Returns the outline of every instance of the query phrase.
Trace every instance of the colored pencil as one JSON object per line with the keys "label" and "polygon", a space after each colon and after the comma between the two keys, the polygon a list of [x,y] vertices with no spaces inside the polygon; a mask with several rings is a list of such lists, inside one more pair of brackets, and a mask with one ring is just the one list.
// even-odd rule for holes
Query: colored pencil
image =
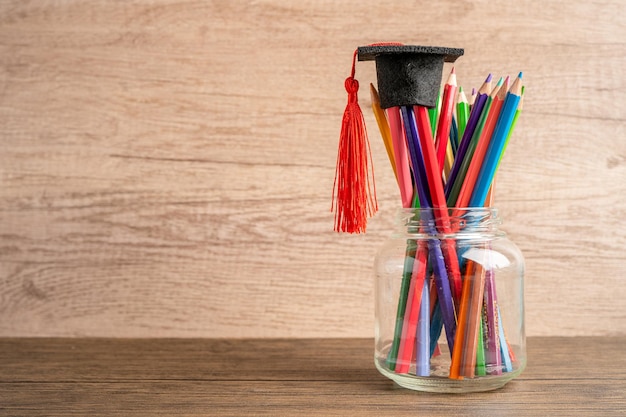
{"label": "colored pencil", "polygon": [[[405,309],[402,330],[397,357],[398,365],[395,370],[399,373],[407,373],[415,342],[423,284],[426,274],[427,255],[425,246],[418,243],[417,257],[413,265],[413,271],[411,278],[407,303]],[[421,207],[430,207],[427,185],[425,181],[425,175],[419,143],[416,137],[416,132],[414,118],[412,111],[409,107],[403,106],[400,108],[402,121],[413,174],[413,181],[416,187],[416,192]]]}
{"label": "colored pencil", "polygon": [[469,116],[470,109],[469,108],[469,103],[465,93],[461,87],[459,87],[458,92],[457,104],[456,109],[456,113],[458,129],[458,137],[462,137],[464,133]]}
{"label": "colored pencil", "polygon": [[475,101],[477,96],[477,92],[473,87],[469,98],[468,99],[468,103],[470,110],[470,112],[472,108],[475,103]]}
{"label": "colored pencil", "polygon": [[[425,139],[421,137],[416,119],[415,110],[409,107],[402,107],[402,114],[408,146],[413,168],[414,178],[421,207],[427,209],[433,207],[433,192],[428,192],[439,183],[439,189],[436,195],[442,192],[442,186],[440,181],[431,183],[430,174],[427,170],[427,160],[436,163],[434,159],[434,145],[430,136],[430,129],[428,125],[427,113],[423,112],[421,114],[425,121],[423,128]],[[450,291],[450,279],[448,270],[453,268],[446,268],[448,258],[452,257],[451,253],[443,254],[440,242],[436,239],[428,239],[429,257],[437,284],[438,294],[443,300],[440,308],[444,310],[442,316],[450,349],[452,349],[456,326],[453,296]],[[433,219],[429,210],[422,210],[422,220],[427,226],[427,233],[434,235],[438,232],[432,225]],[[425,153],[424,146],[428,146],[425,152],[430,152],[429,157]],[[424,279],[420,274],[417,279]],[[456,253],[453,260],[456,261]],[[434,168],[431,164],[430,169]]]}
{"label": "colored pencil", "polygon": [[[439,232],[445,234],[452,232],[440,173],[436,158],[436,154],[429,124],[427,109],[422,106],[414,106],[418,135],[423,157],[433,210],[436,225]],[[454,241],[445,239],[441,248],[449,277],[454,303],[458,303],[461,293],[461,279]],[[447,308],[443,312],[444,324],[449,342],[450,349],[452,350],[454,337],[450,339],[449,335],[454,336],[456,325],[454,318],[446,315],[454,314],[454,309]],[[442,309],[447,301],[439,298]],[[439,269],[440,274],[446,272]],[[438,272],[435,267],[435,276]]]}
{"label": "colored pencil", "polygon": [[399,185],[402,204],[403,208],[410,208],[412,205],[413,191],[413,187],[407,155],[407,148],[403,132],[399,107],[392,107],[386,110],[391,134]]}
{"label": "colored pencil", "polygon": [[394,370],[398,373],[408,373],[415,344],[419,318],[423,300],[423,291],[427,266],[427,246],[424,241],[419,241],[417,250],[416,257],[412,266],[412,271],[409,291],[405,308],[405,312],[403,320],[403,326],[397,356],[397,364]]}
{"label": "colored pencil", "polygon": [[428,281],[424,281],[423,284],[422,297],[419,314],[419,319],[417,327],[419,330],[416,339],[417,348],[416,367],[416,375],[421,376],[430,376],[430,302]]}
{"label": "colored pencil", "polygon": [[477,179],[480,169],[482,165],[498,119],[507,93],[507,88],[508,82],[505,81],[498,90],[494,89],[496,94],[492,101],[486,114],[484,126],[482,127],[473,156],[469,162],[462,185],[459,190],[458,197],[456,198],[455,207],[467,207]]}
{"label": "colored pencil", "polygon": [[450,138],[450,142],[453,153],[453,155],[456,154],[456,151],[458,147],[459,137],[458,127],[457,123],[456,118],[453,113],[451,127]]}
{"label": "colored pencil", "polygon": [[441,109],[436,130],[435,145],[437,160],[439,168],[439,176],[441,177],[443,173],[445,156],[451,129],[452,115],[454,107],[454,101],[456,97],[457,85],[455,70],[453,66],[444,88],[443,97],[441,103]]}
{"label": "colored pencil", "polygon": [[437,97],[436,103],[434,107],[428,109],[428,113],[431,127],[432,131],[432,136],[434,137],[436,133],[436,127],[438,123],[441,109],[441,98],[442,100],[441,90],[439,90]]}
{"label": "colored pencil", "polygon": [[457,204],[458,195],[465,180],[465,177],[470,164],[474,159],[474,153],[482,133],[491,108],[491,105],[495,97],[500,90],[503,83],[503,79],[500,79],[487,98],[478,123],[472,135],[462,160],[452,187],[448,186],[446,190],[447,202],[450,207],[455,206],[460,207]]}
{"label": "colored pencil", "polygon": [[475,263],[471,260],[466,263],[466,271],[463,283],[462,293],[458,317],[458,323],[455,343],[451,358],[450,378],[457,379],[462,379],[461,367],[463,352],[465,345],[466,335],[465,337],[467,317],[470,304],[470,289],[475,271]]}
{"label": "colored pencil", "polygon": [[492,75],[489,74],[479,91],[475,103],[472,107],[467,125],[463,136],[459,145],[455,159],[446,187],[446,195],[448,195],[453,184],[458,174],[475,129],[479,121],[483,108],[492,89],[491,84]]}
{"label": "colored pencil", "polygon": [[490,186],[495,174],[498,162],[502,156],[502,152],[516,111],[521,97],[521,86],[522,73],[520,73],[512,85],[507,95],[488,148],[483,164],[481,168],[470,200],[469,205],[473,207],[478,207],[483,206]]}
{"label": "colored pencil", "polygon": [[415,241],[409,239],[407,242],[407,247],[405,252],[403,272],[399,293],[399,297],[396,315],[396,319],[393,338],[391,347],[387,355],[386,364],[390,370],[395,371],[397,366],[397,360],[399,351],[401,344],[401,337],[404,327],[406,307],[409,297],[410,287],[414,261],[416,253],[417,245]]}
{"label": "colored pencil", "polygon": [[512,123],[505,141],[504,147],[496,168],[496,172],[497,171],[501,162],[503,156],[506,151],[507,146],[517,123],[518,118],[521,113],[523,109],[524,95],[524,86],[522,86],[521,94],[518,106],[513,119]]}
{"label": "colored pencil", "polygon": [[370,92],[373,112],[375,116],[384,145],[396,179],[398,182],[398,177],[392,142],[390,129],[385,112],[380,106],[380,101],[378,93],[375,87],[370,82]]}
{"label": "colored pencil", "polygon": [[495,283],[493,269],[486,270],[485,285],[485,309],[486,313],[483,319],[483,330],[485,333],[486,344],[485,349],[485,362],[486,370],[488,375],[498,375],[502,374],[502,358],[500,348],[499,325],[497,310],[497,301],[495,295]]}

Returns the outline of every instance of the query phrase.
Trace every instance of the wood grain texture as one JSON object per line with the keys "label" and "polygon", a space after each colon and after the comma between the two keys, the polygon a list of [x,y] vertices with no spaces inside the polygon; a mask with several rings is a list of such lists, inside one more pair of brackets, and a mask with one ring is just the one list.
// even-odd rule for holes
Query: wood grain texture
{"label": "wood grain texture", "polygon": [[4,415],[56,416],[61,415],[139,415],[288,416],[301,414],[327,416],[429,415],[500,416],[595,416],[622,415],[626,413],[626,352],[623,348],[626,338],[622,337],[529,337],[528,350],[529,363],[523,374],[500,390],[483,393],[451,395],[420,393],[398,388],[376,371],[373,364],[373,341],[369,339],[102,339],[0,339],[0,398],[0,412]]}
{"label": "wood grain texture", "polygon": [[[621,0],[583,2],[526,0],[515,2],[426,1],[385,3],[370,1],[123,1],[35,0],[0,2],[0,336],[233,337],[370,337],[373,330],[372,260],[376,249],[389,233],[399,197],[364,89],[361,98],[370,132],[381,212],[372,220],[364,237],[334,235],[330,203],[338,134],[346,96],[343,85],[355,46],[382,40],[467,48],[456,66],[460,86],[478,86],[486,73],[507,74],[524,70],[526,87],[525,108],[499,174],[497,198],[505,229],[526,255],[527,332],[531,335],[626,335],[626,267],[626,161],[624,79],[626,6]],[[362,86],[375,80],[373,64],[360,63],[356,71]]]}

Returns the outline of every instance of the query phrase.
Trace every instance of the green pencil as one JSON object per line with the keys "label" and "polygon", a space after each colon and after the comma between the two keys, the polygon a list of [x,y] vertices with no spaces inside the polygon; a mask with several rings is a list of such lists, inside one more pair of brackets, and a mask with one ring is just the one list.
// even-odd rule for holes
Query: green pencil
{"label": "green pencil", "polygon": [[458,137],[462,138],[466,127],[469,116],[469,104],[466,96],[461,86],[459,90],[457,102],[457,113],[458,133]]}
{"label": "green pencil", "polygon": [[441,105],[442,95],[440,90],[438,94],[435,107],[428,109],[428,113],[433,136],[434,138],[436,134],[437,125],[441,109]]}
{"label": "green pencil", "polygon": [[481,319],[479,323],[479,329],[477,337],[477,346],[476,367],[475,372],[477,376],[485,376],[486,374],[485,356],[483,334],[483,325],[482,312],[481,315]]}

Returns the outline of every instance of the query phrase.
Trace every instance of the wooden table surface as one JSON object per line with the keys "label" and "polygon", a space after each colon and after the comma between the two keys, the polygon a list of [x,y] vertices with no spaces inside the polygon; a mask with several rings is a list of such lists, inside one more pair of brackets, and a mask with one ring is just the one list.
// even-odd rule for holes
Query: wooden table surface
{"label": "wooden table surface", "polygon": [[557,415],[606,416],[626,414],[626,337],[574,338],[552,337],[535,337],[528,340],[528,366],[522,375],[497,391],[465,395],[419,393],[399,388],[376,372],[373,363],[373,343],[371,339],[64,339],[0,338],[0,415],[18,416],[97,415],[206,415],[219,416],[250,415],[263,416],[318,415],[322,416],[373,415],[471,416],[522,415],[553,416]]}

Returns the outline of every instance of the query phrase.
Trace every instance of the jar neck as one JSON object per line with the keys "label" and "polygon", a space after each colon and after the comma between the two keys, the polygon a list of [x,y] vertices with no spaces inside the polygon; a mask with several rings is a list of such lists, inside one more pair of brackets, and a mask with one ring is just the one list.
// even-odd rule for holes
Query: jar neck
{"label": "jar neck", "polygon": [[452,208],[448,209],[424,208],[420,208],[402,209],[398,210],[397,219],[398,232],[410,235],[431,236],[451,235],[474,234],[478,233],[486,235],[499,234],[498,226],[501,222],[498,216],[497,209],[488,207],[475,207],[473,208]]}

